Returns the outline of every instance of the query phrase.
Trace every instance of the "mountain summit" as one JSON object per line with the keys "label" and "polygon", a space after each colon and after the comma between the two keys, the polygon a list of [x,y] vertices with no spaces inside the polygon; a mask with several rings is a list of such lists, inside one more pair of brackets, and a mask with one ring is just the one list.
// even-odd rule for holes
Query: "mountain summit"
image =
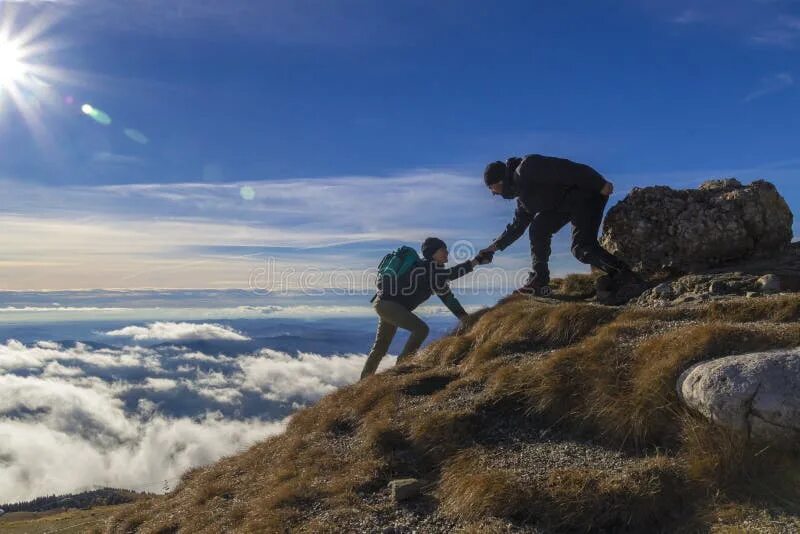
{"label": "mountain summit", "polygon": [[[791,447],[763,441],[725,425],[682,400],[677,387],[684,372],[699,363],[733,355],[800,347],[800,295],[784,294],[657,306],[604,307],[592,303],[513,298],[476,314],[468,325],[427,347],[409,363],[341,389],[295,415],[284,434],[259,443],[246,452],[188,472],[174,492],[140,501],[115,517],[107,532],[450,532],[460,529],[470,532],[625,531],[636,532],[798,528],[798,461]],[[586,279],[574,275],[562,284],[562,294],[580,290]]]}

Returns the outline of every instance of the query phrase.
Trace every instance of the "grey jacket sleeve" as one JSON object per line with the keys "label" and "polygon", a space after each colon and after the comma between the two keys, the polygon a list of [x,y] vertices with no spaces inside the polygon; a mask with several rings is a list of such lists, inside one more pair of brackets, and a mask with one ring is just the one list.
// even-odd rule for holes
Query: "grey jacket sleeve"
{"label": "grey jacket sleeve", "polygon": [[533,217],[518,201],[516,210],[512,221],[498,238],[493,242],[499,250],[503,250],[509,246],[519,238],[526,230],[532,221]]}

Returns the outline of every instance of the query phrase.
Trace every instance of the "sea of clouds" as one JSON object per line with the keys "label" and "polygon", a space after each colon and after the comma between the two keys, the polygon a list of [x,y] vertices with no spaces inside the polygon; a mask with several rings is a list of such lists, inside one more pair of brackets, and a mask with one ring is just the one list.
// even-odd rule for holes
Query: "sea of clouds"
{"label": "sea of clouds", "polygon": [[[10,338],[0,345],[0,481],[0,503],[103,486],[159,491],[172,486],[186,469],[237,452],[268,436],[281,432],[293,411],[342,386],[356,381],[364,364],[365,354],[318,354],[302,352],[291,353],[265,348],[236,352],[236,347],[251,337],[225,324],[159,321],[142,325],[131,325],[103,332],[110,343],[40,341],[27,344]],[[215,343],[213,350],[198,350],[196,343]],[[384,359],[383,366],[393,365],[393,358]]]}

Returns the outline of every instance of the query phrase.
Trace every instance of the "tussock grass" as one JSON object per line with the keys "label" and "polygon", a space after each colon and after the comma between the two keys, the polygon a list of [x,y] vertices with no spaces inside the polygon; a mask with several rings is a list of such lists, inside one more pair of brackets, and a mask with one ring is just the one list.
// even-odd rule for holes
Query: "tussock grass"
{"label": "tussock grass", "polygon": [[573,343],[589,335],[597,326],[612,320],[617,312],[614,308],[587,304],[557,304],[536,303],[526,299],[516,299],[489,311],[467,332],[473,339],[471,352],[465,360],[468,365],[475,366],[503,354],[513,352],[543,350]]}
{"label": "tussock grass", "polygon": [[596,292],[595,283],[598,277],[603,274],[599,272],[588,274],[570,274],[563,278],[557,278],[552,280],[551,287],[560,294],[569,297],[573,297],[581,299],[585,299],[593,296]]}
{"label": "tussock grass", "polygon": [[558,530],[576,530],[590,524],[593,530],[643,532],[678,531],[677,520],[682,518],[686,532],[690,530],[684,517],[691,508],[691,502],[694,496],[680,468],[672,461],[663,457],[656,457],[624,471],[613,473],[596,469],[566,469],[553,471],[548,477],[538,509],[545,510],[544,522]]}
{"label": "tussock grass", "polygon": [[[734,354],[800,345],[800,297],[784,296],[660,309],[612,308],[580,302],[559,304],[514,297],[483,311],[453,334],[433,343],[405,365],[341,389],[294,415],[284,434],[261,442],[245,452],[187,473],[171,494],[137,503],[116,515],[107,532],[150,532],[177,525],[181,532],[334,532],[342,521],[375,513],[373,497],[392,479],[413,476],[429,481],[441,512],[460,521],[466,530],[492,532],[508,522],[535,524],[555,531],[588,530],[652,532],[705,529],[721,502],[733,502],[732,508],[762,502],[783,507],[800,502],[797,493],[800,463],[794,452],[765,449],[714,427],[682,407],[675,390],[677,377],[694,362]],[[510,417],[515,424],[546,425],[622,450],[632,460],[621,470],[553,466],[532,481],[515,471],[492,464],[490,451],[507,438],[492,423]],[[571,279],[572,291],[579,292],[586,279]]]}
{"label": "tussock grass", "polygon": [[524,517],[527,513],[532,497],[528,488],[511,473],[503,470],[493,469],[481,464],[481,451],[468,450],[451,459],[442,470],[438,493],[442,512],[453,517],[474,520],[485,518],[505,518]]}
{"label": "tussock grass", "polygon": [[708,308],[706,318],[711,319],[733,322],[752,322],[756,321],[791,322],[800,320],[800,299],[794,294],[774,297],[719,302],[711,304]]}
{"label": "tussock grass", "polygon": [[630,440],[637,446],[669,446],[675,444],[681,433],[681,417],[684,412],[678,401],[675,385],[680,372],[697,362],[733,354],[800,345],[800,326],[784,327],[766,324],[755,330],[745,325],[724,323],[680,324],[668,327],[661,334],[652,334],[652,323],[643,321],[611,323],[583,342],[555,351],[546,358],[514,368],[504,369],[495,375],[492,387],[496,398],[520,397],[530,411],[568,418],[623,445]]}
{"label": "tussock grass", "polygon": [[611,531],[658,532],[673,528],[680,511],[689,509],[692,496],[682,471],[673,461],[661,456],[644,461],[634,467],[613,473],[596,469],[554,469],[542,484],[532,484],[510,470],[494,468],[483,457],[482,449],[470,449],[456,456],[443,467],[438,493],[442,512],[452,517],[473,520],[491,518],[524,521],[535,519],[538,523],[557,531],[607,530]]}

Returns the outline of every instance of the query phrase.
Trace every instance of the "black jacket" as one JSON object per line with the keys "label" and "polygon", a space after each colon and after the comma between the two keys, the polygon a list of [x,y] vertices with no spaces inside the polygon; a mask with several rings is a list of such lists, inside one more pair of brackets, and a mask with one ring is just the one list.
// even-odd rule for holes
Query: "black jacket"
{"label": "black jacket", "polygon": [[566,159],[536,155],[528,155],[522,159],[514,158],[508,160],[506,177],[503,197],[508,198],[517,198],[517,207],[513,220],[495,241],[498,248],[503,250],[521,236],[537,213],[547,211],[571,213],[585,203],[587,195],[600,192],[607,182],[599,173],[587,165],[576,163]]}
{"label": "black jacket", "polygon": [[380,299],[399,303],[412,311],[435,293],[455,316],[461,318],[468,315],[449,288],[449,282],[472,272],[473,268],[470,261],[463,262],[451,268],[441,266],[430,260],[423,260],[419,265],[415,267],[400,279],[392,283],[384,282],[378,293]]}

